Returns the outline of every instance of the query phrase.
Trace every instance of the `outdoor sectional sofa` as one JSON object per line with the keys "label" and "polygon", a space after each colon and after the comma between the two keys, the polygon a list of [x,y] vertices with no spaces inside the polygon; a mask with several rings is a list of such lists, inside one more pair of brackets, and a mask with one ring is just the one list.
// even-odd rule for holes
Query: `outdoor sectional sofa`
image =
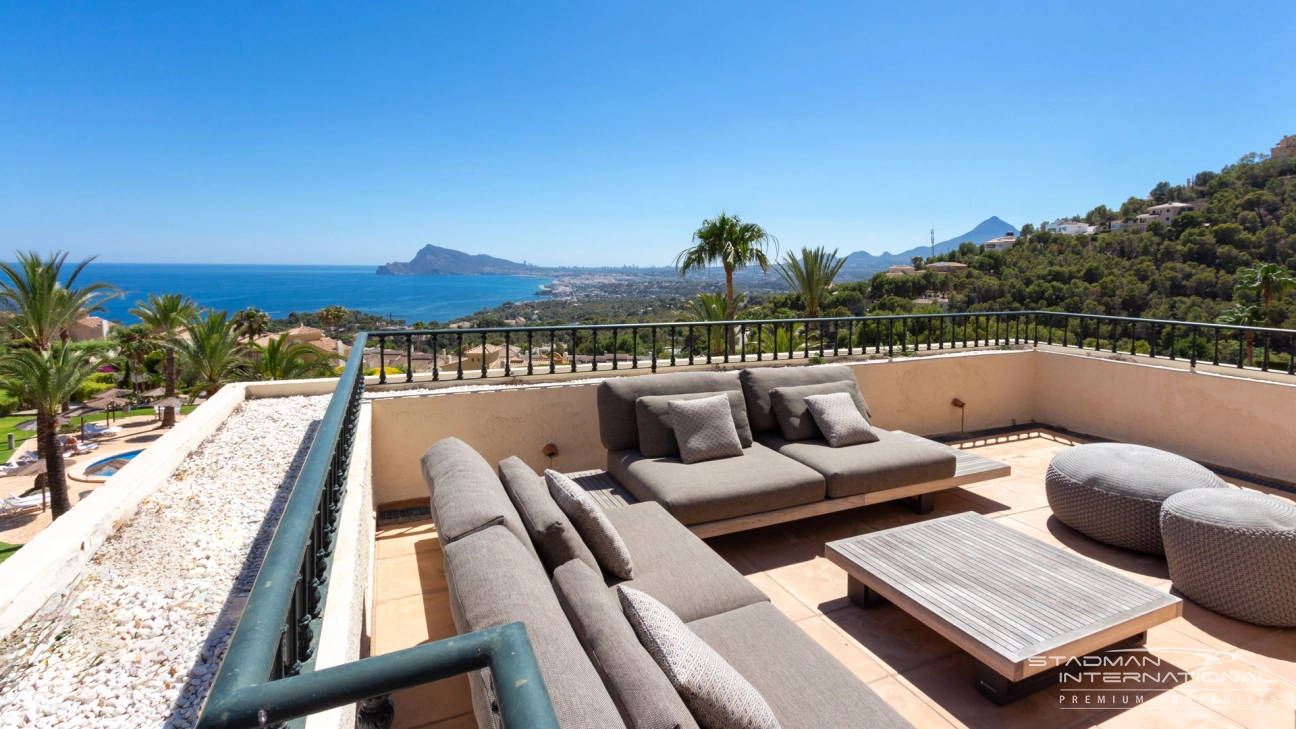
{"label": "outdoor sectional sofa", "polygon": [[[607,450],[607,473],[639,501],[654,501],[702,537],[890,500],[917,497],[911,506],[923,514],[932,509],[931,492],[957,486],[954,450],[912,435],[873,428],[880,440],[833,449],[822,437],[786,440],[772,401],[771,390],[823,386],[850,393],[865,418],[871,417],[851,368],[844,366],[754,367],[737,372],[694,372],[607,379],[599,385],[597,396],[601,442]],[[703,393],[741,393],[741,414],[735,406],[734,417],[741,437],[744,421],[751,435],[740,456],[686,464],[676,455],[660,456],[662,433],[641,433],[640,423],[645,421],[641,400],[697,395]]]}
{"label": "outdoor sectional sofa", "polygon": [[[645,502],[605,511],[633,559],[633,579],[624,582],[604,571],[547,491],[543,478],[515,457],[499,463],[498,476],[474,449],[451,437],[432,445],[421,460],[443,553],[450,607],[457,630],[463,633],[520,621],[525,625],[562,728],[692,729],[697,723],[621,614],[614,592],[619,583],[632,587],[665,604],[761,694],[784,729],[912,726],[874,692],[770,603],[767,597],[657,503]],[[482,729],[499,724],[488,669],[469,675],[475,715]],[[771,450],[763,458],[782,459]]]}

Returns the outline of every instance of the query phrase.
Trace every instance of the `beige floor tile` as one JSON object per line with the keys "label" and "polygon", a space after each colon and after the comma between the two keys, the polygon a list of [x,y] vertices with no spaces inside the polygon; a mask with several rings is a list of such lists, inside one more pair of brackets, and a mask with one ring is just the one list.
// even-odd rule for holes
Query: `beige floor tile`
{"label": "beige floor tile", "polygon": [[1183,616],[1168,624],[1173,630],[1218,649],[1231,650],[1236,647],[1244,647],[1279,631],[1274,628],[1255,625],[1224,616],[1200,606],[1176,591],[1172,593],[1184,599]]}
{"label": "beige floor tile", "polygon": [[852,606],[825,613],[824,618],[860,644],[871,654],[877,657],[890,672],[903,672],[960,652],[959,648],[939,634],[893,605],[883,603],[864,609]]}
{"label": "beige floor tile", "polygon": [[380,655],[427,642],[451,637],[457,634],[450,612],[446,592],[424,596],[418,595],[389,601],[377,605],[374,610],[373,631],[371,650],[374,655]]}
{"label": "beige floor tile", "polygon": [[869,683],[869,687],[917,729],[948,729],[954,726],[938,711],[921,697],[894,677],[883,677]]}
{"label": "beige floor tile", "polygon": [[772,604],[791,620],[796,621],[817,615],[817,611],[809,607],[767,574],[762,572],[746,574],[748,580],[769,597]]}
{"label": "beige floor tile", "polygon": [[393,729],[414,729],[453,719],[473,711],[467,675],[459,675],[448,679],[394,693],[392,697],[396,709]]}
{"label": "beige floor tile", "polygon": [[1185,696],[1172,692],[1160,700],[1129,711],[1103,711],[1097,716],[1090,718],[1090,726],[1108,729],[1236,729],[1240,726],[1226,717],[1194,702]]}
{"label": "beige floor tile", "polygon": [[1005,506],[1002,510],[1011,513],[1039,508],[1047,505],[1047,499],[1042,495],[1033,495],[1008,488],[1001,483],[990,482],[971,486],[966,489],[980,497],[989,499]]}
{"label": "beige floor tile", "polygon": [[765,573],[799,600],[807,606],[817,612],[825,612],[845,607],[851,604],[846,596],[846,588],[847,576],[844,570],[822,557],[816,557],[815,559],[769,570]]}
{"label": "beige floor tile", "polygon": [[1017,518],[1023,514],[1035,514],[1037,510],[1017,514],[1005,515],[997,520],[1002,524],[1053,546],[1070,551],[1065,543],[1059,540],[1048,530],[1040,528]]}
{"label": "beige floor tile", "polygon": [[447,589],[442,552],[438,540],[425,538],[417,541],[403,542],[413,550],[374,561],[374,604],[415,595],[443,592]]}
{"label": "beige floor tile", "polygon": [[1075,723],[1091,713],[1093,708],[1085,706],[1065,706],[1061,689],[1056,686],[1025,697],[1005,707],[998,706],[981,695],[975,688],[975,661],[968,654],[958,651],[952,655],[902,673],[900,677],[916,688],[921,696],[955,725],[976,728],[1003,728],[1060,729]]}
{"label": "beige floor tile", "polygon": [[866,683],[891,674],[889,668],[856,640],[822,616],[814,616],[798,621],[797,625],[809,635],[859,678]]}
{"label": "beige floor tile", "polygon": [[468,712],[468,714],[438,722],[427,727],[427,729],[475,729],[479,726],[473,714]]}
{"label": "beige floor tile", "polygon": [[1296,684],[1296,630],[1281,630],[1273,633],[1238,649],[1238,656],[1247,663],[1270,672],[1285,681]]}

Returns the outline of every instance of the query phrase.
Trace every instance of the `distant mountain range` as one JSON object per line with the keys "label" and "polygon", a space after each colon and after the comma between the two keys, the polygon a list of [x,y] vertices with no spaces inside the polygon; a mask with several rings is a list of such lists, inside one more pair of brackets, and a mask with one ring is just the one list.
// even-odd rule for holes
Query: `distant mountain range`
{"label": "distant mountain range", "polygon": [[[545,267],[511,261],[483,254],[474,255],[429,244],[425,246],[408,262],[392,262],[378,267],[376,273],[380,275],[526,275],[547,275],[557,271],[574,272],[582,269],[569,267]],[[924,245],[894,254],[887,252],[875,255],[862,251],[849,254],[841,273],[844,280],[869,278],[872,274],[895,265],[909,265],[914,256],[926,257],[932,254],[932,246]],[[997,217],[990,217],[968,232],[935,244],[935,252],[939,255],[957,247],[961,243],[967,241],[979,244],[1010,232],[1017,236],[1019,229]],[[652,275],[656,268],[638,268],[634,271],[641,275]],[[674,268],[662,268],[663,273],[674,274]]]}
{"label": "distant mountain range", "polygon": [[376,273],[380,275],[458,275],[499,274],[512,275],[543,272],[538,266],[519,263],[483,254],[472,255],[455,250],[428,244],[418,252],[410,262],[392,262],[378,267]]}
{"label": "distant mountain range", "polygon": [[[915,257],[925,258],[932,255],[932,245],[924,245],[893,254],[888,252],[876,255],[861,251],[849,254],[847,262],[843,267],[842,273],[853,277],[867,278],[863,274],[886,270],[889,266],[902,265],[911,265],[911,259]],[[1019,229],[993,215],[966,233],[935,244],[935,255],[940,255],[958,247],[960,243],[968,241],[979,244],[1004,235],[1009,232],[1018,235]]]}

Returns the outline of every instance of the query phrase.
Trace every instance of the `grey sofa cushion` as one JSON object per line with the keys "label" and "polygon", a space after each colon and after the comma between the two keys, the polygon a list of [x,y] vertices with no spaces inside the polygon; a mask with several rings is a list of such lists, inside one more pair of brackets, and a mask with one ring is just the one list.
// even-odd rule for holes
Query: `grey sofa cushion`
{"label": "grey sofa cushion", "polygon": [[725,395],[719,394],[714,396],[692,400],[676,400],[667,402],[668,410],[679,448],[679,459],[687,464],[742,455],[743,447],[733,422],[729,401]]}
{"label": "grey sofa cushion", "polygon": [[701,540],[655,502],[645,502],[608,510],[606,514],[628,546],[635,562],[635,579],[624,582],[610,580],[610,585],[624,584],[649,594],[666,605],[684,620],[694,620],[767,600],[767,596]]}
{"label": "grey sofa cushion", "polygon": [[445,545],[474,532],[499,523],[514,534],[532,556],[538,557],[519,515],[489,464],[471,447],[457,438],[446,438],[432,445],[422,456],[421,463],[425,480],[429,488],[431,514],[436,525],[439,540]]}
{"label": "grey sofa cushion", "polygon": [[665,606],[643,592],[623,587],[618,590],[623,611],[641,642],[703,726],[709,729],[781,729],[769,705],[752,685],[722,657],[702,640]]}
{"label": "grey sofa cushion", "polygon": [[733,611],[688,623],[689,628],[725,659],[757,689],[769,704],[783,729],[820,729],[826,727],[837,729],[912,729],[912,725],[822,647],[769,603],[759,603]]}
{"label": "grey sofa cushion", "polygon": [[789,441],[774,433],[761,434],[757,439],[759,443],[822,474],[826,481],[826,496],[834,498],[887,490],[909,485],[953,478],[956,470],[956,457],[953,452],[934,443],[874,427],[878,442],[832,448],[825,440]]}
{"label": "grey sofa cushion", "polygon": [[627,726],[633,729],[695,729],[697,724],[675,690],[637,638],[614,596],[608,592],[601,575],[578,560],[574,560],[554,570],[553,582],[558,599],[592,662],[602,677]]}
{"label": "grey sofa cushion", "polygon": [[609,451],[607,471],[640,501],[656,501],[678,520],[687,525],[763,512],[822,500],[825,493],[824,478],[818,473],[757,443],[743,450],[743,456],[685,465],[679,458],[648,459],[635,450]]}
{"label": "grey sofa cushion", "polygon": [[[495,525],[445,545],[443,552],[452,613],[459,634],[516,622],[524,623],[559,722],[563,729],[624,727],[619,712],[562,611],[544,570],[506,529]],[[493,696],[474,696],[480,726],[495,725],[479,712],[487,711]],[[469,681],[475,694],[485,689],[489,695],[489,681]]]}
{"label": "grey sofa cushion", "polygon": [[768,393],[779,429],[787,440],[802,440],[824,437],[821,431],[809,410],[805,397],[829,394],[849,394],[855,401],[855,406],[862,416],[864,411],[857,384],[852,380],[799,386],[773,388]]}
{"label": "grey sofa cushion", "polygon": [[[842,365],[827,365],[823,366],[756,367],[740,370],[739,377],[746,401],[748,417],[754,434],[778,430],[779,426],[773,411],[769,396],[770,389],[782,387],[792,387],[833,382],[856,382],[853,369]],[[857,402],[866,418],[871,420],[871,415],[861,394]]]}
{"label": "grey sofa cushion", "polygon": [[876,442],[879,438],[857,407],[850,393],[837,393],[807,396],[804,401],[814,422],[830,445],[835,448],[856,444]]}
{"label": "grey sofa cushion", "polygon": [[668,402],[672,400],[693,400],[723,394],[729,398],[732,418],[742,447],[747,448],[753,443],[751,430],[746,414],[745,399],[740,391],[731,390],[726,392],[694,393],[642,397],[636,400],[636,417],[639,436],[639,449],[642,454],[650,458],[678,456],[680,452],[669,415]]}
{"label": "grey sofa cushion", "polygon": [[708,372],[684,372],[610,378],[598,384],[597,395],[601,443],[608,451],[640,447],[635,404],[637,399],[646,396],[717,392],[741,389],[735,373]]}
{"label": "grey sofa cushion", "polygon": [[623,579],[631,579],[633,575],[633,563],[628,548],[602,510],[584,490],[567,476],[553,470],[545,470],[545,478],[550,494],[563,512],[568,516],[602,568]]}
{"label": "grey sofa cushion", "polygon": [[597,571],[601,570],[593,554],[549,493],[544,477],[537,474],[518,457],[512,456],[500,462],[498,469],[500,478],[506,492],[517,509],[522,522],[546,568],[550,571],[573,559],[578,559]]}

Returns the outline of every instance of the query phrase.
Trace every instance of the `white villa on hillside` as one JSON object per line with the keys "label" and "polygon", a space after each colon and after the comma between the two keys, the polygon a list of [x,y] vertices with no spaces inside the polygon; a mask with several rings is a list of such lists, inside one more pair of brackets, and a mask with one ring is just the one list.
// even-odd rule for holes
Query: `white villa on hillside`
{"label": "white villa on hillside", "polygon": [[1097,226],[1090,225],[1084,222],[1067,219],[1058,219],[1047,225],[1047,231],[1052,233],[1071,234],[1083,234],[1090,235],[1097,232]]}
{"label": "white villa on hillside", "polygon": [[1010,231],[1003,236],[989,240],[984,245],[984,250],[989,251],[1000,251],[1008,249],[1014,245],[1017,240],[1015,234]]}

